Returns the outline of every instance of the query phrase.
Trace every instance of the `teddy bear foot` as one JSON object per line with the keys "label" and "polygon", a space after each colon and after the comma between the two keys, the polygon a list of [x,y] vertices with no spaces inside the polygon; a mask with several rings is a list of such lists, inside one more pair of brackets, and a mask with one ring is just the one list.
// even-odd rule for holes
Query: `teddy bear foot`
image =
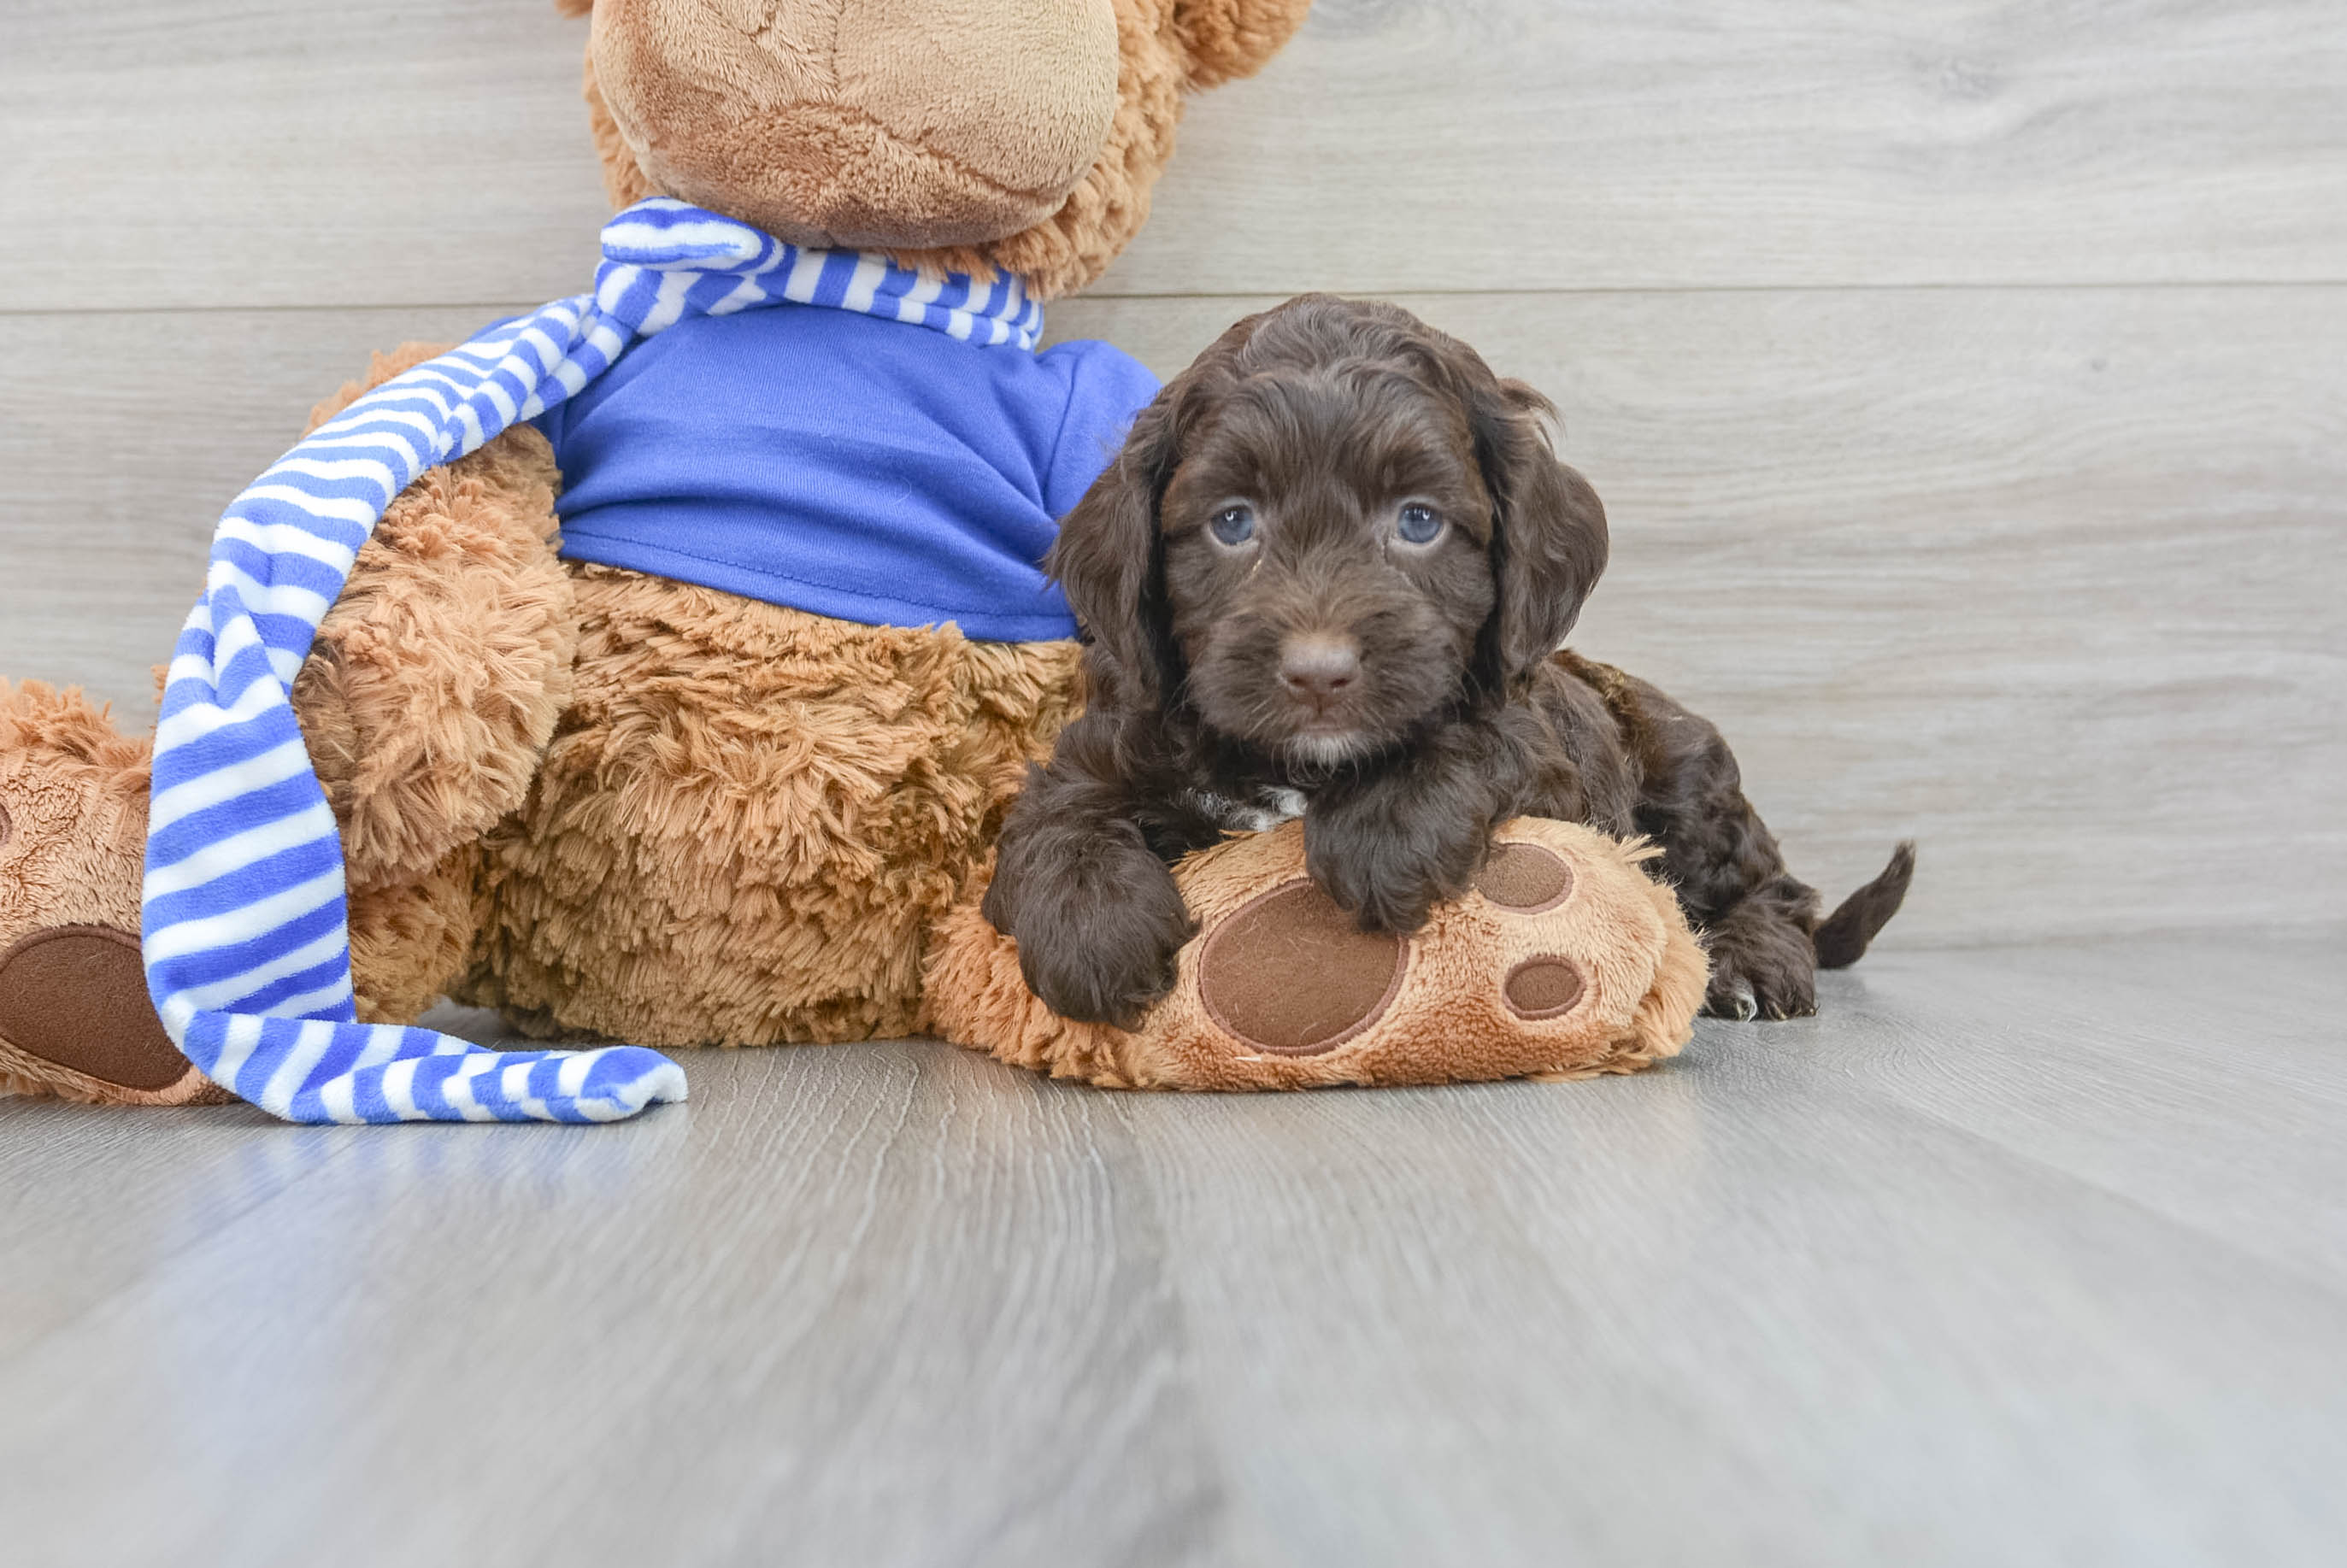
{"label": "teddy bear foot", "polygon": [[1058,1018],[1023,989],[1015,948],[970,907],[958,909],[940,930],[929,976],[934,1022],[948,1037],[1028,1068],[1112,1087],[1241,1091],[1633,1072],[1678,1050],[1705,992],[1706,963],[1670,890],[1650,880],[1640,865],[1655,853],[1566,823],[1522,819],[1505,825],[1469,893],[1435,909],[1424,929],[1407,937],[1363,932],[1306,876],[1300,825],[1226,842],[1177,866],[1174,877],[1202,931],[1181,953],[1175,988],[1133,1032]]}
{"label": "teddy bear foot", "polygon": [[176,1049],[150,1005],[136,937],[109,926],[69,925],[33,931],[0,953],[0,1091],[49,1095],[89,1103],[179,1105],[226,1098]]}
{"label": "teddy bear foot", "polygon": [[138,934],[148,788],[148,747],[117,733],[104,715],[75,692],[0,682],[0,1092],[43,1095],[102,1104],[174,1105],[227,1100],[174,1046],[152,1009],[144,974]]}

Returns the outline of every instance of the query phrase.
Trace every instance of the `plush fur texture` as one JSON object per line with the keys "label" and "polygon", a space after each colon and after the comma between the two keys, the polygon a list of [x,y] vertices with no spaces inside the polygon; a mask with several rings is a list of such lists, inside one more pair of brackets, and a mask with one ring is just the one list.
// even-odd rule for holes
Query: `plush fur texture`
{"label": "plush fur texture", "polygon": [[[1499,823],[1528,814],[1655,838],[1665,874],[1712,945],[1714,1010],[1783,1017],[1813,1011],[1818,896],[1788,873],[1717,730],[1649,685],[1557,650],[1602,571],[1608,549],[1604,507],[1583,478],[1553,456],[1542,422],[1553,411],[1531,387],[1497,378],[1475,352],[1394,306],[1308,295],[1235,325],[1142,415],[1118,459],[1066,520],[1051,559],[1088,634],[1095,698],[1008,821],[985,912],[1019,942],[1029,982],[1068,1016],[1129,1025],[1169,988],[1194,922],[1165,866],[1286,796],[1300,814],[1311,878],[1366,930],[1411,932],[1471,884]],[[1903,895],[1911,858],[1907,849],[1830,926],[1832,959],[1853,960]]]}
{"label": "plush fur texture", "polygon": [[[958,907],[941,928],[929,971],[933,1026],[948,1038],[1028,1069],[1108,1087],[1233,1091],[1476,1081],[1532,1075],[1571,1077],[1634,1071],[1676,1052],[1686,1040],[1705,988],[1705,959],[1669,890],[1650,880],[1639,864],[1655,852],[1569,824],[1528,819],[1501,825],[1496,841],[1549,853],[1568,870],[1562,899],[1527,908],[1503,886],[1469,889],[1408,938],[1388,938],[1395,975],[1378,987],[1381,958],[1354,996],[1309,999],[1320,1010],[1298,1013],[1259,997],[1225,994],[1254,972],[1307,989],[1361,943],[1347,924],[1312,912],[1302,825],[1233,839],[1183,859],[1172,877],[1202,930],[1183,950],[1172,990],[1133,1030],[1055,1014],[1023,982],[1017,943],[999,933],[972,902]],[[1526,1005],[1522,978],[1529,972],[1568,976],[1553,1010]],[[1304,1044],[1270,1045],[1240,1032],[1258,1020],[1325,1037]],[[1241,949],[1219,958],[1225,935]],[[1242,928],[1246,914],[1271,909]]]}
{"label": "plush fur texture", "polygon": [[741,1045],[901,1034],[915,1028],[926,929],[969,888],[1026,769],[1071,714],[1076,652],[1071,643],[982,644],[950,630],[864,627],[603,567],[573,568],[584,627],[576,693],[526,805],[488,837],[487,916],[480,959],[461,994],[548,1038],[595,1033],[654,1046]]}

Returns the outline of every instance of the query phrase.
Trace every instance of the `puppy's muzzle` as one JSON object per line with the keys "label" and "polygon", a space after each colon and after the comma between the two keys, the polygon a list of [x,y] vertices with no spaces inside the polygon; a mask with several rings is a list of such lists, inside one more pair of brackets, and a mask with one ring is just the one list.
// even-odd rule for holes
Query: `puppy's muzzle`
{"label": "puppy's muzzle", "polygon": [[1307,632],[1288,636],[1282,644],[1278,674],[1281,686],[1289,698],[1318,717],[1325,717],[1351,692],[1361,676],[1360,653],[1358,642],[1348,636],[1327,632]]}

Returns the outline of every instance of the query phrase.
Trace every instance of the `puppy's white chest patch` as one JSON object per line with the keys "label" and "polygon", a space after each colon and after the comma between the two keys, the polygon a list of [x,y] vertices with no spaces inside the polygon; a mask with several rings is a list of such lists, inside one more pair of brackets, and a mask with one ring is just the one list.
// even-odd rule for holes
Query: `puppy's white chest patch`
{"label": "puppy's white chest patch", "polygon": [[1303,815],[1308,803],[1307,795],[1297,789],[1279,787],[1260,790],[1251,799],[1240,800],[1203,790],[1192,793],[1198,808],[1217,822],[1227,832],[1263,832]]}

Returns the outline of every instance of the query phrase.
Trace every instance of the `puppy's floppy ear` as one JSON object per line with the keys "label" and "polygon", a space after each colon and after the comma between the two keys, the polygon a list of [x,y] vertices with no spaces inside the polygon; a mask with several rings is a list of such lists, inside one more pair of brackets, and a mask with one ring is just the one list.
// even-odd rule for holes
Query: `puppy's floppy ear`
{"label": "puppy's floppy ear", "polygon": [[1603,504],[1583,477],[1554,456],[1547,428],[1554,405],[1521,381],[1493,381],[1472,394],[1471,420],[1479,464],[1495,512],[1490,554],[1498,602],[1485,631],[1486,656],[1501,682],[1530,669],[1561,647],[1608,560],[1608,533]]}
{"label": "puppy's floppy ear", "polygon": [[1072,610],[1094,643],[1109,654],[1140,701],[1160,701],[1174,682],[1174,652],[1163,586],[1158,506],[1178,460],[1175,412],[1182,382],[1177,378],[1137,416],[1116,459],[1101,473],[1064,520],[1044,562],[1047,571],[1059,581]]}

